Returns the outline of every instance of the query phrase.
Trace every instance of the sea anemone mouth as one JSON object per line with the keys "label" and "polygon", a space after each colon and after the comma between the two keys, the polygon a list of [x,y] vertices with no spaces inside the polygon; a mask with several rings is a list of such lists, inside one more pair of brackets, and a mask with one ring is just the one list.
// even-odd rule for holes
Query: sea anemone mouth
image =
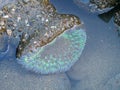
{"label": "sea anemone mouth", "polygon": [[78,61],[81,54],[84,48],[86,41],[86,33],[84,29],[80,26],[76,26],[72,28],[68,30],[67,30],[63,33],[54,39],[53,41],[46,45],[38,48],[32,52],[26,53],[25,51],[24,54],[19,58],[17,58],[18,63],[21,64],[22,64],[22,66],[28,70],[33,71],[37,73],[46,74],[62,72],[64,72],[68,70],[74,65],[76,61]]}

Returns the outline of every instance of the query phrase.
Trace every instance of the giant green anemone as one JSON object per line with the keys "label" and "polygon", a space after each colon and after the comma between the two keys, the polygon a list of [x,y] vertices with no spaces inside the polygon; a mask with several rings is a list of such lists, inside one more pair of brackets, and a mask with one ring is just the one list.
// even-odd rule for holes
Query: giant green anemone
{"label": "giant green anemone", "polygon": [[86,33],[84,29],[80,26],[76,26],[68,30],[67,30],[60,35],[55,38],[52,42],[48,43],[48,44],[41,47],[37,48],[38,49],[32,52],[26,53],[16,60],[18,60],[18,63],[22,64],[26,69],[39,73],[44,74],[54,73],[59,72],[64,72],[70,69],[75,63],[79,58],[84,48],[86,41]]}
{"label": "giant green anemone", "polygon": [[19,43],[18,47],[17,48],[17,54],[16,52],[17,62],[19,63],[24,67],[29,70],[40,73],[45,74],[61,72],[64,72],[70,69],[70,68],[79,58],[85,45],[86,39],[86,34],[83,28],[80,27],[81,23],[78,17],[68,14],[59,14],[55,8],[49,1],[50,0],[19,0],[15,2],[8,4],[3,7],[1,11],[3,14],[0,15],[1,20],[0,21],[4,21],[4,25],[5,24],[3,29],[7,35],[11,38],[18,39]]}

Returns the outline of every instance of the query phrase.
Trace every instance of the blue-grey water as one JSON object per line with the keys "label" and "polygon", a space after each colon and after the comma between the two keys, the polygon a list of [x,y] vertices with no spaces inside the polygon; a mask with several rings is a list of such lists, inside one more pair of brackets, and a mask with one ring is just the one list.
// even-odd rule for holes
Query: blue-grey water
{"label": "blue-grey water", "polygon": [[[56,8],[59,13],[73,14],[79,17],[82,23],[83,21],[84,25],[87,35],[87,42],[82,54],[79,60],[69,71],[64,73],[51,75],[41,75],[30,72],[21,67],[20,65],[16,63],[15,56],[15,48],[14,44],[11,43],[10,47],[8,52],[6,52],[6,56],[0,59],[0,90],[120,90],[120,39],[117,34],[116,28],[112,20],[108,23],[106,23],[99,18],[98,19],[97,13],[92,13],[83,7],[79,7],[71,0],[50,0],[53,5],[55,5]],[[10,57],[10,58],[7,57],[11,56]]]}

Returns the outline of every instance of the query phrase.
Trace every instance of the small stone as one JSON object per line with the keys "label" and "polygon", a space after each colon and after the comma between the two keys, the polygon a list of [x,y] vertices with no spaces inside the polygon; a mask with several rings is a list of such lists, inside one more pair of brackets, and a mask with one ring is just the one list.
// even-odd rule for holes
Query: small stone
{"label": "small stone", "polygon": [[23,1],[26,5],[30,0],[23,0]]}
{"label": "small stone", "polygon": [[56,26],[51,26],[50,28],[52,29],[56,29]]}
{"label": "small stone", "polygon": [[42,22],[44,22],[44,20],[46,19],[42,18]]}
{"label": "small stone", "polygon": [[43,16],[39,15],[36,15],[37,18],[41,18]]}
{"label": "small stone", "polygon": [[0,24],[2,26],[5,24],[4,21],[1,21]]}
{"label": "small stone", "polygon": [[5,16],[2,17],[6,19],[9,18],[9,15],[5,15]]}
{"label": "small stone", "polygon": [[10,37],[12,34],[12,30],[8,29],[7,29],[7,33]]}
{"label": "small stone", "polygon": [[47,22],[50,20],[46,19],[46,23]]}
{"label": "small stone", "polygon": [[26,26],[30,26],[28,20],[25,20],[25,22]]}
{"label": "small stone", "polygon": [[0,10],[0,17],[3,13],[4,12]]}
{"label": "small stone", "polygon": [[17,18],[18,23],[21,19],[21,17],[19,15]]}
{"label": "small stone", "polygon": [[49,36],[49,34],[47,32],[43,35],[48,38]]}

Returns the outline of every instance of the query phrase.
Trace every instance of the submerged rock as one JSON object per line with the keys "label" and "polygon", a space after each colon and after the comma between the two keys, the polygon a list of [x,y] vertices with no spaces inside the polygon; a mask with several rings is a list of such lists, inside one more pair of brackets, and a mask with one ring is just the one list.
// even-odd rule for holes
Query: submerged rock
{"label": "submerged rock", "polygon": [[84,8],[88,8],[86,9],[94,13],[97,12],[98,13],[98,17],[103,20],[103,21],[107,23],[113,18],[114,22],[117,26],[118,35],[120,36],[120,0],[74,0],[75,4],[80,7],[84,6]]}
{"label": "submerged rock", "polygon": [[118,4],[117,1],[119,0],[90,0],[91,5],[92,4],[94,4],[98,7],[97,8],[102,10],[103,9],[112,7]]}
{"label": "submerged rock", "polygon": [[120,26],[120,9],[119,11],[115,13],[114,20],[115,23],[119,26]]}
{"label": "submerged rock", "polygon": [[79,6],[81,6],[82,3],[85,7],[84,8],[88,7],[87,8],[88,10],[93,12],[97,12],[95,11],[99,12],[108,11],[109,10],[120,3],[120,1],[118,0],[74,0],[75,3]]}
{"label": "submerged rock", "polygon": [[19,40],[19,44],[18,46],[16,56],[17,54],[17,61],[23,66],[29,70],[31,70],[38,73],[46,74],[60,72],[64,72],[70,69],[73,64],[77,61],[80,56],[85,45],[86,39],[86,34],[84,30],[80,25],[81,23],[78,17],[74,16],[75,15],[61,14],[57,13],[56,9],[55,8],[49,1],[50,0],[40,0],[42,1],[34,0],[19,0],[15,3],[13,3],[5,5],[2,9],[2,13],[0,17],[5,20],[5,32],[9,37],[14,38]]}

